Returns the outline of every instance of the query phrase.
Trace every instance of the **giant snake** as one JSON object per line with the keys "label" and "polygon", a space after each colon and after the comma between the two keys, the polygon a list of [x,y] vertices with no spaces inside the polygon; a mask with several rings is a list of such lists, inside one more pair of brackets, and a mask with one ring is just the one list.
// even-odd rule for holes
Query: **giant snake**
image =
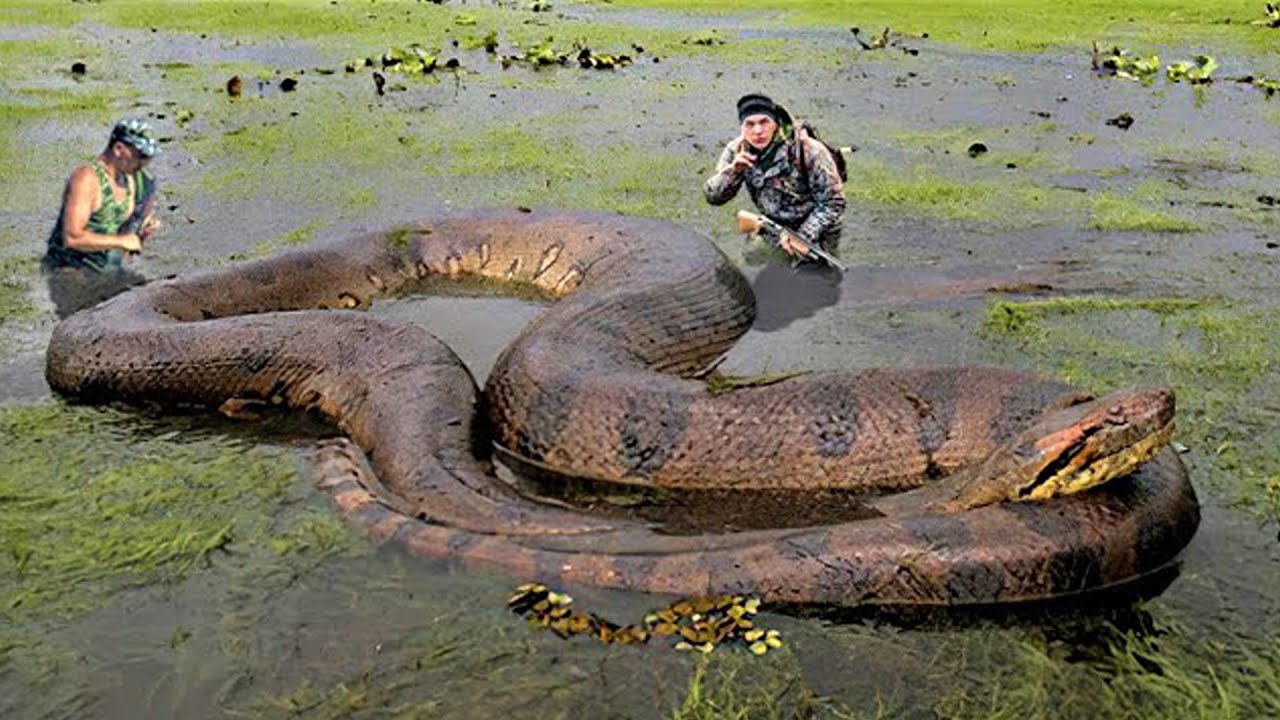
{"label": "giant snake", "polygon": [[[1197,529],[1199,508],[1182,464],[1167,444],[1173,421],[1173,395],[1165,389],[1126,390],[1095,400],[1064,384],[1025,372],[978,366],[934,366],[804,374],[775,383],[716,393],[694,376],[727,351],[751,326],[756,304],[745,277],[708,240],[670,222],[605,214],[491,212],[451,216],[147,284],[64,320],[55,328],[47,353],[47,380],[56,391],[80,400],[221,406],[251,401],[321,412],[350,439],[321,446],[320,483],[345,519],[416,554],[497,567],[522,578],[688,595],[743,593],[773,601],[858,606],[973,605],[1054,598],[1127,583],[1171,565]],[[495,476],[493,450],[508,464],[568,478],[678,491],[718,488],[727,492],[836,490],[876,492],[875,517],[826,525],[678,535],[636,518],[604,516],[529,498]],[[444,279],[486,282],[555,299],[499,356],[483,394],[455,354],[423,329],[352,309]]]}

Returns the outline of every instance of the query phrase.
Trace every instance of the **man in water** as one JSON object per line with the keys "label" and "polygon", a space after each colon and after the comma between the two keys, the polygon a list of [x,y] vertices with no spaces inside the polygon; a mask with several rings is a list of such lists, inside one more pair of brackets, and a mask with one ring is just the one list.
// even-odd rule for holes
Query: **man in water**
{"label": "man in water", "polygon": [[43,264],[49,276],[51,295],[61,317],[96,303],[144,280],[139,274],[124,269],[125,255],[140,252],[144,242],[158,226],[152,211],[155,181],[145,168],[159,150],[148,123],[140,118],[118,122],[112,130],[105,149],[88,163],[77,167],[67,182],[58,219],[48,241]]}
{"label": "man in water", "polygon": [[[739,99],[737,106],[741,133],[723,148],[715,173],[704,184],[704,196],[711,205],[721,205],[733,198],[744,184],[760,212],[796,235],[802,242],[816,244],[834,255],[842,231],[845,202],[842,181],[835,159],[825,144],[808,135],[802,127],[796,127],[787,111],[764,95],[748,94]],[[785,235],[779,241],[780,248],[794,257],[798,252]]]}

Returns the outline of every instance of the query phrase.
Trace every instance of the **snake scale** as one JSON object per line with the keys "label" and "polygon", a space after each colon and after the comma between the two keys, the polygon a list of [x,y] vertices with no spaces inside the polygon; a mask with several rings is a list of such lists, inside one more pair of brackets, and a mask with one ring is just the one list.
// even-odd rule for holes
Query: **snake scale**
{"label": "snake scale", "polygon": [[[497,567],[521,578],[682,594],[754,594],[768,601],[863,606],[920,606],[993,604],[1060,597],[1134,581],[1173,563],[1198,526],[1198,506],[1181,461],[1165,445],[1172,427],[1173,397],[1167,390],[1131,390],[1093,401],[1061,383],[1018,371],[972,366],[938,366],[805,374],[772,384],[712,394],[694,375],[728,350],[751,326],[756,304],[745,278],[709,241],[671,222],[606,214],[491,211],[448,216],[234,265],[150,283],[66,319],[55,328],[47,353],[46,377],[55,390],[78,400],[223,406],[229,401],[254,401],[320,412],[350,439],[321,444],[318,481],[343,516],[379,540],[393,539],[411,553]],[[873,502],[877,517],[818,526],[677,535],[636,519],[606,517],[531,499],[494,476],[494,449],[503,460],[570,478],[666,489],[895,491]],[[483,393],[454,353],[424,330],[358,310],[378,297],[414,292],[441,280],[481,280],[555,299],[499,356]]]}

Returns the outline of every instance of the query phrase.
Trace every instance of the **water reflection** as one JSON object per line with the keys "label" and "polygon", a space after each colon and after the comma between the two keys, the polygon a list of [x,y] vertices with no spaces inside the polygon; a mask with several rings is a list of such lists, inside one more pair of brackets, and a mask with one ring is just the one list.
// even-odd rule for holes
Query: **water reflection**
{"label": "water reflection", "polygon": [[834,305],[840,298],[842,283],[842,274],[837,269],[805,263],[795,267],[780,263],[768,263],[755,278],[752,285],[758,303],[757,315],[753,329],[764,332],[779,330],[797,320],[812,316],[822,308]]}
{"label": "water reflection", "polygon": [[50,299],[53,304],[58,318],[63,319],[80,310],[94,306],[132,287],[146,283],[146,278],[137,272],[125,269],[102,272],[81,268],[67,267],[51,268],[45,267],[44,272],[47,281]]}

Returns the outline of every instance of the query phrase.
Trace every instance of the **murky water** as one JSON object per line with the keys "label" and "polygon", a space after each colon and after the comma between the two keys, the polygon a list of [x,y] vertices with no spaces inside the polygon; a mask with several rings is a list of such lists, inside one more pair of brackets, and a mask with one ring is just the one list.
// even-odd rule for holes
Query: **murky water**
{"label": "murky water", "polygon": [[[223,262],[232,254],[276,251],[281,235],[317,221],[317,235],[338,235],[452,207],[524,201],[523,192],[561,202],[581,197],[565,186],[608,177],[583,163],[576,179],[448,172],[421,178],[429,158],[413,157],[412,167],[343,158],[351,167],[331,175],[306,164],[288,186],[235,175],[224,185],[200,185],[209,177],[243,168],[266,176],[288,157],[198,154],[199,143],[234,128],[291,127],[320,112],[359,124],[410,119],[393,131],[407,137],[462,142],[497,124],[534,120],[542,140],[576,137],[575,151],[612,146],[619,136],[677,159],[697,155],[672,182],[693,188],[732,128],[731,101],[741,91],[785,87],[793,104],[818,116],[828,137],[856,142],[855,169],[871,160],[905,176],[916,166],[939,168],[970,185],[1070,187],[1072,196],[1157,186],[1171,209],[1205,223],[1201,231],[1174,234],[1090,229],[1078,208],[1045,204],[1037,221],[1002,216],[998,201],[986,216],[959,223],[910,207],[855,201],[843,247],[851,272],[837,279],[749,258],[725,215],[705,208],[694,190],[672,200],[670,216],[705,232],[745,267],[760,302],[759,320],[722,367],[737,374],[925,363],[985,362],[1027,367],[1059,364],[977,331],[991,299],[1072,296],[1209,298],[1274,310],[1276,224],[1253,196],[1275,187],[1277,134],[1244,87],[1222,86],[1199,108],[1185,86],[1154,91],[1094,78],[1072,53],[1011,58],[925,45],[929,59],[863,62],[843,54],[821,69],[719,66],[707,59],[669,59],[617,76],[513,76],[487,67],[457,86],[431,85],[377,100],[366,87],[356,103],[348,77],[306,77],[315,95],[278,95],[228,107],[212,71],[187,86],[140,67],[131,87],[147,93],[143,109],[169,112],[167,100],[198,111],[157,164],[169,200],[168,229],[138,268],[153,277]],[[686,700],[699,661],[662,647],[605,647],[584,638],[565,641],[529,628],[503,607],[516,579],[422,561],[355,541],[350,548],[310,561],[242,543],[173,583],[124,590],[98,611],[14,628],[0,655],[1,708],[11,717],[671,717]],[[1142,673],[1113,659],[1113,646],[1138,638],[1158,645],[1162,676],[1207,677],[1201,661],[1241,667],[1270,640],[1280,605],[1280,547],[1273,524],[1237,507],[1247,469],[1221,469],[1222,447],[1194,447],[1188,456],[1205,515],[1177,577],[1154,599],[1102,608],[1086,597],[1047,616],[931,620],[909,625],[799,611],[762,618],[783,632],[786,649],[759,659],[728,651],[712,655],[707,680],[764,716],[979,717],[996,715],[960,701],[1005,697],[1037,684],[1054,693],[1041,717],[1089,717],[1089,693]],[[482,383],[501,348],[541,309],[537,303],[506,298],[410,298],[375,306],[382,317],[422,324],[450,344]],[[298,459],[290,500],[270,517],[279,523],[326,505],[310,488],[308,436],[327,429],[284,423],[268,432],[231,422],[140,417],[138,435],[173,434],[215,453],[236,456],[250,447],[280,448]],[[242,44],[135,33],[134,62],[252,62],[292,69],[338,62],[333,50],[292,43]],[[55,403],[43,381],[42,349],[54,319],[44,287],[32,280],[38,315],[15,326],[0,369],[0,401],[7,405]],[[62,134],[92,149],[101,118],[77,115],[21,133],[59,170],[42,171],[30,187],[55,199],[70,154],[49,149]],[[636,622],[662,598],[571,587],[578,604],[620,622]],[[34,206],[11,214],[16,253],[38,254],[52,211]],[[1167,331],[1097,324],[1095,333],[1158,349]],[[1255,405],[1276,404],[1273,370],[1260,373]],[[1103,122],[1128,109],[1140,120],[1127,135]],[[990,161],[964,158],[964,147],[980,139],[992,148]],[[1210,419],[1229,430],[1244,423],[1230,407]],[[1090,680],[1065,690],[1051,679],[1075,672]],[[478,126],[459,129],[446,115],[474,117]],[[371,189],[374,203],[350,202],[357,189]],[[1103,362],[1080,347],[1067,360]],[[1213,388],[1227,382],[1208,371],[1198,382]],[[1089,335],[1088,317],[1062,326]],[[643,95],[667,87],[679,102]],[[1052,159],[1043,166],[1022,159],[1037,151]],[[556,125],[587,112],[594,122]],[[1199,204],[1227,200],[1244,210]],[[1172,370],[1154,366],[1155,383]]]}

